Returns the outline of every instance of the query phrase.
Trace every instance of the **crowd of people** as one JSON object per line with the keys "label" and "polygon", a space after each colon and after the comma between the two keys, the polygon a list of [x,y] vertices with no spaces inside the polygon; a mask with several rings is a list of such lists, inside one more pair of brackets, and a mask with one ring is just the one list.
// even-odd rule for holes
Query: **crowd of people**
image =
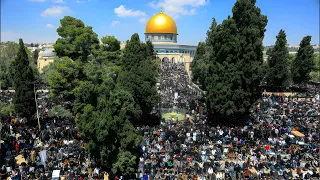
{"label": "crowd of people", "polygon": [[[227,125],[209,126],[207,117],[200,107],[202,97],[200,91],[191,85],[183,63],[162,63],[160,69],[160,83],[158,87],[162,107],[168,108],[177,107],[184,110],[189,116],[180,121],[173,121],[169,119],[163,119],[159,125],[138,127],[143,138],[137,171],[134,176],[116,176],[116,179],[164,179],[168,180],[243,179],[306,179],[319,178],[319,146],[320,142],[319,113],[319,96],[315,86],[310,87],[307,92],[290,96],[282,94],[264,94],[252,112],[252,119],[247,122],[246,126]],[[38,92],[38,106],[41,122],[41,130],[37,126],[26,123],[23,118],[1,119],[0,138],[1,142],[0,159],[0,180],[9,178],[14,179],[54,179],[58,169],[60,179],[114,179],[107,177],[107,173],[100,167],[98,162],[85,150],[83,141],[75,125],[74,117],[49,117],[49,111],[54,105],[46,92]],[[8,92],[1,92],[0,101],[11,101],[13,93]]]}
{"label": "crowd of people", "polygon": [[[190,83],[190,79],[188,73],[186,72],[186,68],[185,63],[172,63],[162,62],[159,69],[160,75],[160,82],[158,86],[159,94],[161,103],[161,108],[172,108],[175,106],[180,109],[187,110],[191,109],[198,110],[200,103],[199,101],[202,96],[202,92]],[[186,112],[190,114],[192,112]]]}
{"label": "crowd of people", "polygon": [[[41,123],[41,129],[36,125],[31,125],[22,118],[1,119],[0,137],[1,141],[0,158],[0,180],[9,178],[14,179],[37,179],[44,180],[51,179],[54,175],[54,170],[60,171],[58,177],[69,179],[103,179],[104,172],[95,160],[84,150],[84,144],[76,127],[75,126],[74,117],[63,117],[50,118],[48,114],[53,105],[48,96],[48,92],[38,92],[38,106]],[[6,99],[10,99],[11,93],[5,93]]]}
{"label": "crowd of people", "polygon": [[[190,99],[197,103],[202,96],[191,97],[193,90],[189,85],[183,64],[172,64],[162,63],[162,69],[160,91],[162,103],[170,107],[174,105],[185,108],[189,115],[182,121],[176,122],[169,119],[163,120],[159,126],[152,127],[146,126],[141,129],[144,139],[141,149],[142,156],[138,168],[139,177],[145,179],[238,179],[302,179],[319,178],[319,144],[320,140],[319,121],[319,96],[314,86],[309,88],[306,92],[296,94],[290,97],[283,94],[276,94],[264,95],[259,104],[252,113],[254,120],[248,122],[246,126],[236,126],[232,125],[211,127],[207,125],[207,116],[198,110],[199,104],[190,107]],[[185,100],[176,102],[175,91]]]}
{"label": "crowd of people", "polygon": [[320,139],[318,106],[319,100],[313,102],[307,99],[304,101],[297,102],[291,99],[283,99],[282,96],[266,96],[257,108],[255,112],[256,121],[252,122],[249,121],[247,126],[242,127],[232,126],[226,126],[208,127],[205,122],[208,121],[204,115],[194,119],[186,119],[177,124],[165,122],[161,125],[156,127],[143,127],[144,141],[141,148],[144,156],[140,159],[139,172],[148,174],[150,179],[208,179],[241,179],[248,178],[255,179],[259,178],[284,179],[307,179],[311,177],[319,177],[319,143]]}
{"label": "crowd of people", "polygon": [[0,102],[5,102],[9,103],[13,101],[12,100],[13,92],[9,91],[0,91]]}

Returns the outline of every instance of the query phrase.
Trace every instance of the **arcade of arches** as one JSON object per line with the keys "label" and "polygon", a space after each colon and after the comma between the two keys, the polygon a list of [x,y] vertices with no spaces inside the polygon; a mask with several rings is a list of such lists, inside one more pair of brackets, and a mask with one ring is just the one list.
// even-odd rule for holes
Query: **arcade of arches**
{"label": "arcade of arches", "polygon": [[179,54],[158,54],[156,55],[157,59],[158,60],[165,63],[184,63],[187,71],[189,71],[191,60],[191,59],[190,55],[186,54],[183,55]]}

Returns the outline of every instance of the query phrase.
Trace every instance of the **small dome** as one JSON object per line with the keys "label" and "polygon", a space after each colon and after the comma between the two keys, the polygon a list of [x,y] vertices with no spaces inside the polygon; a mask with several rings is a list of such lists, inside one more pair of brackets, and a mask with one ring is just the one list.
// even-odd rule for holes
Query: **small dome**
{"label": "small dome", "polygon": [[146,26],[145,34],[154,33],[163,33],[174,34],[178,34],[177,31],[177,27],[175,22],[171,17],[164,13],[163,13],[161,9],[161,12],[152,17],[148,22]]}
{"label": "small dome", "polygon": [[48,57],[52,57],[56,55],[55,54],[52,50],[45,50],[44,52],[43,50],[42,56]]}

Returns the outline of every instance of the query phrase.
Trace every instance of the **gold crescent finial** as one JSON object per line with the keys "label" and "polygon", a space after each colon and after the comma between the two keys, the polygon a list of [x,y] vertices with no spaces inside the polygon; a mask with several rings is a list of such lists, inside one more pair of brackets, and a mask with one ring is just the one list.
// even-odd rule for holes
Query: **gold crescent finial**
{"label": "gold crescent finial", "polygon": [[160,13],[163,13],[163,9],[161,5]]}

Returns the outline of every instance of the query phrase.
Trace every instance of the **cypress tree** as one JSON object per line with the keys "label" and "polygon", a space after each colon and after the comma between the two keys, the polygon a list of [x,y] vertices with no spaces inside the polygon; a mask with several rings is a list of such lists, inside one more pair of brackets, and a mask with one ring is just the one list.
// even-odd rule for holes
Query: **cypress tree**
{"label": "cypress tree", "polygon": [[235,83],[239,82],[240,78],[237,68],[239,64],[235,55],[238,51],[239,47],[239,42],[237,38],[237,31],[235,22],[233,19],[229,18],[230,19],[224,20],[222,24],[217,26],[217,30],[214,36],[214,40],[220,44],[213,47],[213,51],[215,55],[211,60],[210,65],[210,76],[207,80],[208,82],[207,93],[207,103],[209,110],[211,116],[213,116],[214,120],[220,122],[225,120],[232,121],[234,116],[240,112],[244,113],[245,111],[239,104],[245,102],[239,101],[239,98],[242,98],[242,93]]}
{"label": "cypress tree", "polygon": [[224,122],[242,123],[249,119],[250,109],[253,105],[261,96],[261,90],[259,86],[263,77],[261,72],[263,61],[262,43],[264,36],[265,28],[267,24],[267,17],[261,14],[261,10],[255,6],[256,0],[238,0],[232,9],[233,15],[226,20],[220,25],[215,26],[216,22],[213,20],[213,26],[207,34],[208,36],[206,41],[207,47],[207,54],[209,66],[209,73],[206,79],[208,86],[206,87],[207,93],[207,106],[211,122],[218,123]]}
{"label": "cypress tree", "polygon": [[268,62],[268,67],[267,82],[268,86],[277,89],[283,89],[287,84],[289,75],[288,66],[288,62],[289,56],[288,51],[286,46],[287,44],[286,35],[285,31],[281,29],[277,37],[277,39],[274,47],[269,51]]}
{"label": "cypress tree", "polygon": [[304,83],[308,82],[311,78],[310,76],[310,72],[315,68],[314,59],[314,50],[310,43],[311,41],[311,36],[306,36],[301,40],[299,49],[297,53],[296,57],[293,62],[292,72],[293,82],[296,84]]}
{"label": "cypress tree", "polygon": [[208,71],[205,55],[206,51],[206,46],[205,42],[199,42],[199,43],[196,50],[194,58],[191,64],[192,74],[192,78],[194,82],[199,82],[204,90],[206,86],[205,81]]}
{"label": "cypress tree", "polygon": [[28,55],[26,51],[25,46],[22,39],[19,39],[19,50],[17,54],[17,56],[13,62],[12,78],[15,91],[14,97],[13,100],[14,106],[17,113],[21,114],[22,117],[27,117],[25,118],[29,119],[35,114],[36,110],[35,98],[34,89],[34,85],[35,77],[34,72],[32,68],[29,63]]}
{"label": "cypress tree", "polygon": [[37,63],[39,55],[39,50],[36,49],[33,53],[33,56],[34,64],[37,65]]}
{"label": "cypress tree", "polygon": [[148,56],[152,57],[152,59],[156,59],[155,58],[154,48],[153,45],[151,41],[147,41],[146,44],[147,52],[147,56]]}
{"label": "cypress tree", "polygon": [[157,65],[154,60],[153,47],[151,43],[152,42],[142,43],[139,38],[139,35],[135,33],[127,43],[122,57],[122,65],[123,71],[119,74],[119,78],[117,80],[120,86],[124,89],[130,92],[133,96],[135,101],[138,105],[142,113],[140,117],[143,119],[147,119],[153,107],[157,104],[158,100],[157,90],[156,86],[157,72]]}
{"label": "cypress tree", "polygon": [[142,47],[142,43],[141,42],[138,34],[136,33],[132,35],[130,40],[128,41],[127,42],[124,51],[122,61],[122,65],[125,70],[131,70],[132,68],[136,68],[140,63],[142,61],[146,58],[145,56],[147,52],[146,53],[146,49]]}

